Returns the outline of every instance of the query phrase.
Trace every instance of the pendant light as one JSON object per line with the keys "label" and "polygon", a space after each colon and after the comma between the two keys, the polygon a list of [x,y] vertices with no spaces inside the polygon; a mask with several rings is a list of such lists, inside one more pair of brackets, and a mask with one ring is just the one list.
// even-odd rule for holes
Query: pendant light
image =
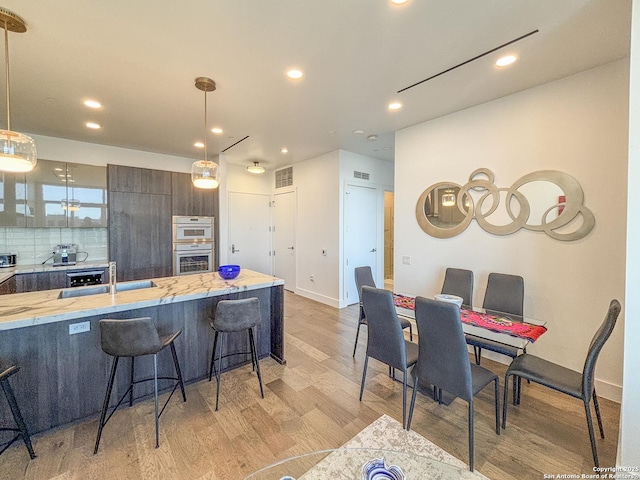
{"label": "pendant light", "polygon": [[456,198],[454,193],[453,190],[445,190],[445,193],[442,195],[441,200],[442,206],[454,206],[456,202]]}
{"label": "pendant light", "polygon": [[247,166],[247,171],[253,174],[261,174],[265,172],[265,168],[259,165],[259,162],[255,161],[254,161],[252,166]]}
{"label": "pendant light", "polygon": [[23,19],[16,15],[0,7],[0,27],[4,28],[5,46],[6,91],[7,119],[7,130],[0,130],[0,171],[15,172],[27,172],[32,170],[35,166],[37,162],[37,153],[35,143],[32,138],[22,133],[11,131],[10,114],[10,85],[9,62],[8,31],[19,33],[26,32],[26,25]]}
{"label": "pendant light", "polygon": [[212,79],[205,77],[199,77],[195,79],[195,87],[204,92],[204,159],[193,163],[191,171],[192,182],[195,187],[205,189],[216,189],[219,185],[219,165],[207,159],[207,93],[216,89],[216,84]]}

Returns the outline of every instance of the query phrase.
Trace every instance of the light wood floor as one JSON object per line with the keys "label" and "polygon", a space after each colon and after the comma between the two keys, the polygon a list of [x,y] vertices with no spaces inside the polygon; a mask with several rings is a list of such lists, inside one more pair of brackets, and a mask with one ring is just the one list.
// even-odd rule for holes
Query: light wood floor
{"label": "light wood floor", "polygon": [[[98,418],[33,436],[37,459],[30,461],[24,445],[16,443],[0,457],[0,479],[17,479],[213,479],[234,480],[276,460],[320,449],[339,447],[383,413],[402,421],[402,384],[389,379],[386,366],[370,360],[363,402],[358,399],[366,342],[366,328],[362,331],[356,359],[352,358],[357,312],[357,306],[339,310],[286,292],[285,297],[286,367],[270,359],[261,361],[266,399],[260,399],[257,380],[249,365],[223,375],[219,411],[215,413],[215,382],[202,381],[188,386],[186,404],[175,395],[161,418],[160,449],[154,449],[153,401],[146,400],[118,411],[105,428],[98,455],[92,455]],[[542,479],[544,474],[575,474],[592,472],[592,458],[582,403],[534,384],[523,383],[522,404],[509,409],[508,427],[499,436],[495,434],[491,387],[479,395],[475,403],[476,469],[491,479]],[[467,404],[459,399],[443,407],[419,394],[412,429],[467,463]],[[619,404],[602,399],[601,404],[606,440],[597,439],[601,466],[614,466],[618,438]],[[483,365],[503,376],[506,366],[483,359]],[[188,348],[178,341],[177,348]]]}

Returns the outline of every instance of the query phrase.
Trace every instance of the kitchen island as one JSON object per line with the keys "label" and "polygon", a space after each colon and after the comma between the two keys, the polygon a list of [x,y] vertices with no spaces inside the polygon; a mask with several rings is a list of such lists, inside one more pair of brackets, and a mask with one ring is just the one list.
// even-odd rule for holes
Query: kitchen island
{"label": "kitchen island", "polygon": [[[0,296],[0,355],[20,366],[22,370],[11,381],[30,432],[35,433],[100,413],[112,358],[101,351],[99,321],[105,318],[123,319],[147,316],[152,318],[162,334],[182,329],[182,335],[175,341],[184,381],[193,382],[207,377],[213,341],[210,320],[218,300],[257,297],[260,301],[262,322],[257,326],[258,357],[270,356],[284,364],[283,325],[283,280],[248,270],[242,270],[237,279],[224,281],[215,273],[156,278],[142,284],[152,286],[119,292],[114,295],[107,293],[61,298],[61,289]],[[246,336],[240,333],[229,337],[222,354],[246,349]],[[117,377],[112,398],[114,404],[128,386],[127,369],[121,369]],[[151,356],[136,360],[136,378],[150,377],[152,370]],[[169,353],[158,355],[160,376],[173,375],[173,362]],[[230,369],[250,361],[250,355],[237,355],[223,360],[223,369]],[[149,395],[152,391],[152,384],[136,386],[136,397]],[[8,406],[0,403],[0,417],[9,415]],[[79,287],[76,291],[94,287]]]}

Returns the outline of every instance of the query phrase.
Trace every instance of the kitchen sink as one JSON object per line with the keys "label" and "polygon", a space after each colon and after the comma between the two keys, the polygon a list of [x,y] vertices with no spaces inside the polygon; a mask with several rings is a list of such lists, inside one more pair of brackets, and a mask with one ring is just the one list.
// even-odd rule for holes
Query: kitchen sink
{"label": "kitchen sink", "polygon": [[[93,295],[100,294],[105,294],[109,293],[109,285],[96,285],[94,286],[89,286],[73,288],[63,289],[58,296],[58,299],[71,298]],[[157,287],[157,284],[150,280],[141,280],[139,281],[134,281],[118,283],[116,286],[116,293],[132,290],[143,289]]]}

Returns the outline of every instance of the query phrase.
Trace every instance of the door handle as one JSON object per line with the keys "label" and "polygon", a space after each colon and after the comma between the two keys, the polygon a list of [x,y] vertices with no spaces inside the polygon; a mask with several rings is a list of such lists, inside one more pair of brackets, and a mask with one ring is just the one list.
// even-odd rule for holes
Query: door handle
{"label": "door handle", "polygon": [[235,244],[232,244],[232,253],[240,252],[238,251],[240,250],[235,248]]}
{"label": "door handle", "polygon": [[294,250],[294,246],[290,246],[292,247],[287,247],[287,249],[292,250]]}
{"label": "door handle", "polygon": [[377,248],[374,248],[369,251],[372,253],[378,251],[375,249]]}

